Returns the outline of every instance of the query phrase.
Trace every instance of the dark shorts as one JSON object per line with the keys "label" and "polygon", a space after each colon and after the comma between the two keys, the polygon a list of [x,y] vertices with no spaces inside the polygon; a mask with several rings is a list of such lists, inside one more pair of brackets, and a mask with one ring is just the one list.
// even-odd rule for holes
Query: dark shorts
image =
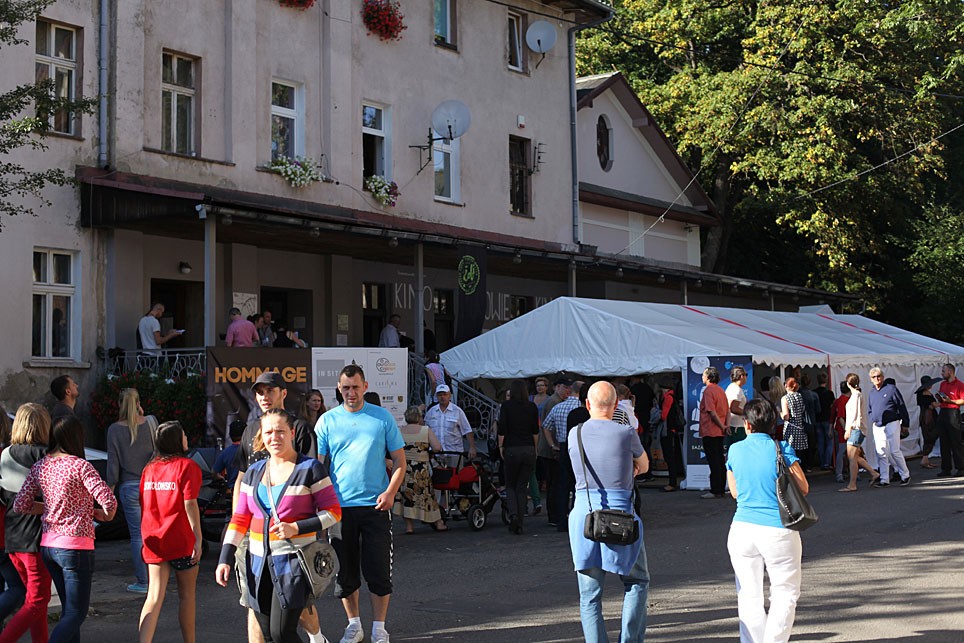
{"label": "dark shorts", "polygon": [[392,567],[393,547],[391,525],[391,512],[379,511],[372,506],[364,507],[342,507],[342,519],[330,532],[331,543],[338,556],[340,567],[336,580],[334,593],[336,598],[347,598],[361,587],[362,573],[372,595],[385,596],[392,593]]}
{"label": "dark shorts", "polygon": [[198,563],[192,561],[192,556],[187,556],[179,558],[173,560],[167,561],[175,571],[185,571],[193,567],[197,566]]}

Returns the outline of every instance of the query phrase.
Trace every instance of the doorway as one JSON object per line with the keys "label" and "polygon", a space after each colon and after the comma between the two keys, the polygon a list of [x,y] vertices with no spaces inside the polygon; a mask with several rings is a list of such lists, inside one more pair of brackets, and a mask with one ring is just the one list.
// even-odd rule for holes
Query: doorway
{"label": "doorway", "polygon": [[288,289],[269,287],[262,287],[260,293],[261,306],[259,313],[269,309],[272,313],[273,322],[272,326],[276,330],[281,327],[294,332],[310,346],[314,345],[312,317],[313,308],[312,303],[312,291],[301,289]]}
{"label": "doorway", "polygon": [[165,336],[171,329],[184,329],[184,334],[172,339],[162,347],[166,349],[180,349],[190,347],[200,347],[204,345],[204,283],[199,281],[191,281],[151,279],[150,302],[161,302],[165,307],[165,312],[159,321],[161,326],[161,334]]}

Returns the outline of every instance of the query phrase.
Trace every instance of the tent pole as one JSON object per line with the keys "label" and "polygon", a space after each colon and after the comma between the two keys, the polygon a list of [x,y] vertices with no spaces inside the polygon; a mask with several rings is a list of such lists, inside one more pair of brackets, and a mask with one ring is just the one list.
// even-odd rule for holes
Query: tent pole
{"label": "tent pole", "polygon": [[688,298],[688,283],[684,278],[681,282],[682,295],[683,301],[683,305],[689,305]]}

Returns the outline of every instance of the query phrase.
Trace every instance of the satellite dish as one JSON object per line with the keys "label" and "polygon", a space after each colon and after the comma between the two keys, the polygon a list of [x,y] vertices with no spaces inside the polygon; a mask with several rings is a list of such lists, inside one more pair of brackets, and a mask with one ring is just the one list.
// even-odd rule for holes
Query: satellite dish
{"label": "satellite dish", "polygon": [[527,46],[535,53],[546,54],[554,45],[556,41],[556,31],[554,26],[546,20],[539,20],[531,24],[527,30],[525,38]]}
{"label": "satellite dish", "polygon": [[471,121],[470,110],[465,104],[458,100],[452,99],[439,104],[432,113],[432,127],[438,135],[448,140],[456,139],[462,136],[468,131]]}

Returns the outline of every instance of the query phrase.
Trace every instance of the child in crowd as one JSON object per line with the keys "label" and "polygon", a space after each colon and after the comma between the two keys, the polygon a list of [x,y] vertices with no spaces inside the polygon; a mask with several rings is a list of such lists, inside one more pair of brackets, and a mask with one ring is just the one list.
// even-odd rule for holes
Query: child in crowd
{"label": "child in crowd", "polygon": [[140,615],[139,632],[140,643],[149,643],[153,640],[171,571],[175,571],[178,591],[180,628],[183,642],[191,643],[195,642],[196,588],[199,561],[202,553],[202,537],[197,499],[202,480],[201,468],[190,458],[185,457],[188,447],[187,438],[179,422],[164,422],[158,429],[156,440],[156,454],[142,473],[140,498],[142,509],[143,556],[148,566],[149,585],[146,599]]}
{"label": "child in crowd", "polygon": [[214,473],[218,475],[223,476],[230,489],[233,488],[236,479],[239,472],[235,462],[236,456],[246,425],[242,420],[234,420],[229,427],[229,436],[232,443],[225,448],[218,455],[213,466]]}

